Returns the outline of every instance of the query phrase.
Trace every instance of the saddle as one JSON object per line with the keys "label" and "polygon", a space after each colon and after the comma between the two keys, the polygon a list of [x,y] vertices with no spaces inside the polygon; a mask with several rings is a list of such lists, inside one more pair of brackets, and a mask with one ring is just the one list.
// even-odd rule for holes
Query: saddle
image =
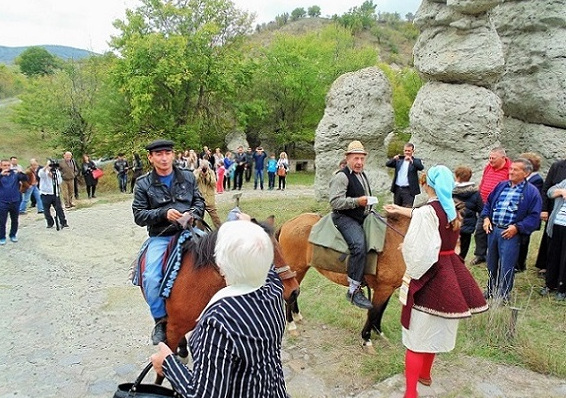
{"label": "saddle", "polygon": [[[163,270],[163,278],[160,290],[160,295],[165,298],[169,297],[172,287],[180,269],[183,252],[182,245],[188,240],[198,238],[206,235],[206,232],[198,228],[192,228],[189,230],[184,230],[174,235],[167,247],[161,266]],[[148,238],[142,245],[133,266],[133,272],[131,278],[132,283],[137,286],[143,287],[143,275],[146,265],[146,257],[149,240]]]}
{"label": "saddle", "polygon": [[[346,274],[349,254],[348,246],[342,235],[333,222],[331,213],[328,213],[312,227],[308,240],[313,246],[313,254],[310,266],[335,272]],[[366,239],[367,253],[366,264],[364,274],[376,275],[377,271],[378,253],[382,251],[384,246],[386,229],[386,224],[379,221],[374,213],[370,213],[365,219],[363,225]]]}

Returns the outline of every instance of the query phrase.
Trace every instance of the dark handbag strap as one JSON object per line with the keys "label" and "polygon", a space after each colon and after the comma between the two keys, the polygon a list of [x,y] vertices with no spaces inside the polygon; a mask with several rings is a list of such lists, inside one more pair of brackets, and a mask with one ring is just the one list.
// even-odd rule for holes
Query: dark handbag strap
{"label": "dark handbag strap", "polygon": [[152,368],[153,366],[151,362],[150,362],[142,371],[135,381],[134,382],[130,390],[131,391],[135,392],[140,384],[142,383],[142,381]]}

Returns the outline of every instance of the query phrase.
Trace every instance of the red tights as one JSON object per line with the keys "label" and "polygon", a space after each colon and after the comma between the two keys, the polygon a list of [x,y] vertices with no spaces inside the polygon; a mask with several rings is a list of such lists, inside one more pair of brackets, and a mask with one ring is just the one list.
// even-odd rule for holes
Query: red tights
{"label": "red tights", "polygon": [[405,398],[418,398],[417,389],[418,378],[427,379],[432,379],[430,374],[432,365],[435,357],[435,353],[419,353],[407,349],[405,360],[405,371],[406,387]]}

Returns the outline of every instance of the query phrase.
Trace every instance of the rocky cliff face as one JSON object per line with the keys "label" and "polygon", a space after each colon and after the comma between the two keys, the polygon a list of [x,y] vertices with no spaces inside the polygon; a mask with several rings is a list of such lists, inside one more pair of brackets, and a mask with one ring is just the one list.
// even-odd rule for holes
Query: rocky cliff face
{"label": "rocky cliff face", "polygon": [[547,169],[552,162],[566,155],[564,150],[557,151],[557,144],[566,142],[566,0],[424,0],[416,16],[415,22],[422,32],[414,49],[415,67],[428,82],[420,91],[411,110],[411,128],[418,153],[428,164],[443,163],[450,167],[467,163],[476,173],[474,179],[478,181],[490,148],[499,145],[505,146],[511,158],[524,151],[538,152],[544,157],[543,170]]}

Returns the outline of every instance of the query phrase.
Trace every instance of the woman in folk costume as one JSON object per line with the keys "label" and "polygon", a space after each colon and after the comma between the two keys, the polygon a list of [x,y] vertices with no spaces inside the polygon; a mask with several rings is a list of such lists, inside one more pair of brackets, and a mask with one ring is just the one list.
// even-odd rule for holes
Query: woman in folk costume
{"label": "woman in folk costume", "polygon": [[452,351],[455,344],[459,320],[487,310],[488,306],[479,287],[462,260],[454,251],[459,235],[460,220],[457,214],[452,196],[454,181],[452,173],[447,167],[442,165],[430,168],[421,183],[429,198],[426,205],[416,209],[406,208],[395,205],[388,205],[384,207],[388,213],[401,214],[412,218],[411,222],[403,243],[402,252],[407,267],[400,293],[400,299],[403,304],[401,320],[402,326],[402,341],[407,349],[405,358],[406,398],[417,397],[417,381],[427,386],[432,383],[431,368],[436,353]]}

